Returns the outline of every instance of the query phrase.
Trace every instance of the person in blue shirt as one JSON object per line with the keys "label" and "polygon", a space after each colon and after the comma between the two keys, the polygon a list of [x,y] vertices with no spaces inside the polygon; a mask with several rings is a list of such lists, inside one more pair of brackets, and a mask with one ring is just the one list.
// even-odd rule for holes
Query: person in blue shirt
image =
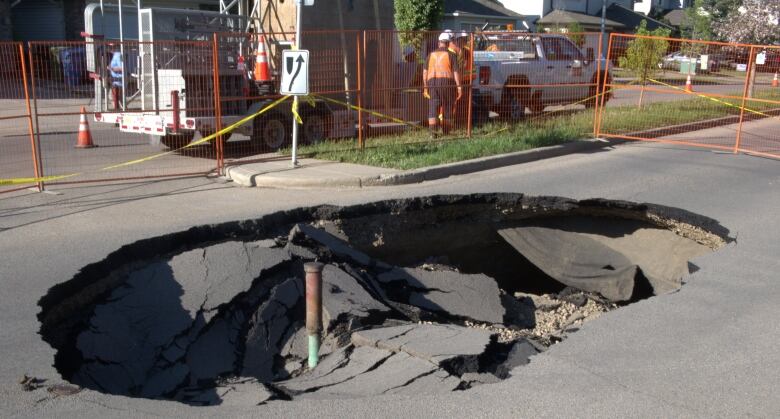
{"label": "person in blue shirt", "polygon": [[108,67],[108,69],[112,78],[112,94],[115,110],[118,110],[119,106],[119,99],[121,96],[121,90],[123,86],[122,80],[124,71],[124,67],[121,51],[114,51],[112,54],[112,58]]}

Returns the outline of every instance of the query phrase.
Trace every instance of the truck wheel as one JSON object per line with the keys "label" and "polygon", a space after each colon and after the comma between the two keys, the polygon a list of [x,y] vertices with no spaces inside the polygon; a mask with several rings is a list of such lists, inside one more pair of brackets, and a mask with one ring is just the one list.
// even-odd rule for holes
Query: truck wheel
{"label": "truck wheel", "polygon": [[270,151],[275,151],[284,145],[289,138],[288,129],[289,124],[287,120],[278,115],[269,115],[255,122],[253,132],[252,141],[261,148]]}
{"label": "truck wheel", "polygon": [[303,141],[307,144],[315,144],[321,142],[326,138],[327,134],[326,118],[323,115],[314,113],[315,114],[310,114],[303,117],[303,123],[302,127]]}
{"label": "truck wheel", "polygon": [[502,96],[502,103],[500,115],[505,121],[519,121],[525,119],[525,111],[529,101],[527,88],[514,88],[512,89],[505,89]]}
{"label": "truck wheel", "polygon": [[539,114],[543,112],[546,107],[545,105],[540,102],[535,102],[530,103],[529,110],[530,110],[532,114]]}
{"label": "truck wheel", "polygon": [[167,147],[171,149],[178,149],[183,147],[190,143],[194,137],[194,132],[187,132],[189,133],[173,134],[168,134],[160,137],[160,142]]}
{"label": "truck wheel", "polygon": [[526,105],[524,101],[520,92],[513,92],[512,96],[511,96],[509,101],[508,118],[512,121],[517,121],[521,120],[525,118]]}
{"label": "truck wheel", "polygon": [[[592,83],[595,84],[589,88],[588,96],[588,100],[585,102],[585,106],[587,109],[594,108],[600,99],[600,96],[597,96],[598,92],[603,90],[605,84],[611,84],[612,82],[611,76],[607,75],[606,77],[602,74],[600,81],[600,85],[598,91],[596,87],[596,80],[594,79]],[[605,105],[611,97],[611,93],[607,93],[604,99]]]}

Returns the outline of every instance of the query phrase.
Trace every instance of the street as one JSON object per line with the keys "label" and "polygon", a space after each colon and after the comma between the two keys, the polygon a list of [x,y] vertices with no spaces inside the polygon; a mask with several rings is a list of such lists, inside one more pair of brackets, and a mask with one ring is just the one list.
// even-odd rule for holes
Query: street
{"label": "street", "polygon": [[[780,337],[780,327],[770,319],[777,318],[776,256],[778,252],[776,207],[780,206],[780,173],[774,160],[680,148],[663,144],[632,143],[607,150],[578,154],[404,187],[357,189],[279,190],[255,188],[242,189],[203,178],[178,179],[63,188],[58,196],[34,193],[0,200],[0,250],[5,257],[0,272],[7,286],[0,297],[0,314],[5,321],[0,336],[3,412],[12,417],[74,416],[87,418],[113,416],[119,412],[132,416],[260,415],[268,417],[315,415],[322,417],[396,417],[404,411],[427,417],[458,416],[499,417],[536,416],[659,416],[714,417],[774,416],[780,407],[774,394],[780,380],[772,367],[780,357],[776,343]],[[90,391],[52,399],[44,391],[21,392],[15,379],[25,373],[55,383],[61,381],[52,366],[53,349],[39,339],[36,301],[54,285],[70,279],[85,264],[96,262],[124,244],[195,226],[255,218],[278,210],[325,203],[343,205],[402,197],[488,191],[520,192],[533,195],[556,195],[580,199],[601,197],[673,206],[714,218],[728,229],[735,241],[719,251],[693,261],[697,269],[680,292],[643,301],[607,314],[517,370],[505,382],[437,396],[383,397],[346,401],[275,402],[254,408],[215,407],[205,411],[179,404],[105,395]]]}

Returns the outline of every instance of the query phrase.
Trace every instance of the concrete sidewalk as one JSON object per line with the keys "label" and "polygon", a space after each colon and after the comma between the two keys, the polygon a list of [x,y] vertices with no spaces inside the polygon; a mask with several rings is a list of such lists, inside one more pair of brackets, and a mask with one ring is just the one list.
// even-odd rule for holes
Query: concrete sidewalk
{"label": "concrete sidewalk", "polygon": [[575,153],[591,151],[611,146],[616,142],[594,139],[590,139],[553,146],[481,158],[405,171],[371,166],[325,161],[307,158],[300,158],[298,167],[292,168],[290,157],[273,159],[226,168],[226,177],[241,186],[250,187],[294,188],[299,187],[319,187],[356,188],[372,186],[386,186],[418,183],[487,170]]}

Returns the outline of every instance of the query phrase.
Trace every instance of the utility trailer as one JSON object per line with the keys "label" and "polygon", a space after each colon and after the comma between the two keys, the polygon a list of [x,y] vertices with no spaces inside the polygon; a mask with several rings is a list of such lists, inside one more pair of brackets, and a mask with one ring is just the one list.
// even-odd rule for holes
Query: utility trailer
{"label": "utility trailer", "polygon": [[[254,54],[252,38],[245,33],[246,19],[240,16],[214,12],[180,9],[123,7],[120,30],[119,6],[91,4],[85,8],[85,35],[87,39],[87,66],[95,85],[95,121],[116,125],[122,132],[146,134],[170,148],[179,148],[193,141],[197,132],[203,137],[213,134],[217,127],[214,98],[214,65],[218,65],[222,128],[266,107],[274,99],[257,99],[276,95],[278,82],[256,83],[248,77],[247,67],[252,65]],[[329,137],[353,136],[355,131],[352,112],[334,112],[326,102],[317,101],[312,104],[302,101],[300,112],[303,119],[302,138],[303,143],[317,142]],[[258,150],[274,150],[289,142],[292,120],[290,106],[279,106],[233,131],[247,136]],[[108,68],[112,54],[121,54],[125,78],[112,78]],[[214,33],[220,33],[216,61],[213,56],[212,42]],[[290,48],[290,42],[278,42],[266,48]]]}

